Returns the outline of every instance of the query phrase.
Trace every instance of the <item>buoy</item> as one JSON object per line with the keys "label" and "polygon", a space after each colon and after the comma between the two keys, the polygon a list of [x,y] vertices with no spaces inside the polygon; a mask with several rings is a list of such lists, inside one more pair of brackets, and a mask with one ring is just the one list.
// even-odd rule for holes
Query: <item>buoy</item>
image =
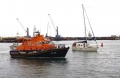
{"label": "buoy", "polygon": [[101,43],[101,47],[103,47],[103,43]]}

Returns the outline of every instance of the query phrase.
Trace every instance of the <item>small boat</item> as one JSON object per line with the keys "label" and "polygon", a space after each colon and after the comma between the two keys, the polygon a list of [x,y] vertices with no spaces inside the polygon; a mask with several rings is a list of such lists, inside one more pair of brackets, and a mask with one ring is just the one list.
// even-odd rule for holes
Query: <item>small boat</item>
{"label": "small boat", "polygon": [[[97,52],[98,48],[97,41],[96,42],[96,37],[95,37],[90,23],[88,17],[87,18],[91,29],[92,33],[94,37],[92,39],[91,36],[92,36],[90,32],[89,32],[88,36],[91,38],[89,39],[86,34],[86,29],[85,16],[84,12],[86,12],[84,7],[82,3],[83,13],[84,21],[85,35],[85,40],[84,41],[74,42],[72,46],[72,50],[75,51],[80,51],[93,52]],[[96,44],[95,46],[88,44],[88,40],[93,40],[97,43]],[[85,15],[87,16],[87,14]]]}
{"label": "small boat", "polygon": [[96,46],[91,46],[86,42],[88,41],[80,41],[78,42],[74,42],[72,46],[72,50],[75,51],[90,52],[97,52],[98,47]]}
{"label": "small boat", "polygon": [[[40,35],[40,32],[33,32],[37,35],[32,36],[34,37],[26,38],[22,38],[18,39],[18,42],[13,44],[13,45],[10,46],[10,53],[11,57],[65,57],[69,49],[69,47],[66,47],[65,44],[55,44],[47,39],[42,35]],[[22,39],[22,43],[20,45],[19,40],[20,40]]]}

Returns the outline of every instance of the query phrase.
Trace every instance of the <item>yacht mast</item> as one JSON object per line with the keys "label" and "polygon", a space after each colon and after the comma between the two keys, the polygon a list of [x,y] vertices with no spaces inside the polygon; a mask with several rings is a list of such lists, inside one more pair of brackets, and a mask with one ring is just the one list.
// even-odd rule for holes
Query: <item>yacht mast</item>
{"label": "yacht mast", "polygon": [[82,3],[83,15],[84,22],[85,34],[86,40],[87,42],[87,37],[86,30],[86,26],[85,19],[84,8],[83,4]]}
{"label": "yacht mast", "polygon": [[87,13],[84,7],[84,11],[86,15],[87,19],[91,29],[94,39],[97,45],[97,48],[98,46],[95,35],[94,34],[93,30],[88,17]]}

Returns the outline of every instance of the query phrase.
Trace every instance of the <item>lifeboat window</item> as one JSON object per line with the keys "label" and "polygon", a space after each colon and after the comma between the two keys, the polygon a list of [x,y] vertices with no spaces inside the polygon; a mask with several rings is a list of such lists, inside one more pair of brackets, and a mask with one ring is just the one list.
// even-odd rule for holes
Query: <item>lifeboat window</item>
{"label": "lifeboat window", "polygon": [[39,44],[39,42],[35,42],[35,44]]}
{"label": "lifeboat window", "polygon": [[38,42],[35,43],[38,44]]}
{"label": "lifeboat window", "polygon": [[41,44],[41,42],[38,43]]}
{"label": "lifeboat window", "polygon": [[28,46],[31,46],[30,42],[29,44],[28,42]]}
{"label": "lifeboat window", "polygon": [[34,43],[38,45],[43,43],[44,45],[44,42],[36,42]]}

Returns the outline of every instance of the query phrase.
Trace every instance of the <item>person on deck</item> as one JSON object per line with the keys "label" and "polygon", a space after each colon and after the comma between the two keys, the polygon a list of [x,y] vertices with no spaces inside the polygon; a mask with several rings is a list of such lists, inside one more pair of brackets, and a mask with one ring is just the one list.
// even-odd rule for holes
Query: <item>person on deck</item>
{"label": "person on deck", "polygon": [[75,44],[74,42],[72,46],[76,46],[76,42]]}

